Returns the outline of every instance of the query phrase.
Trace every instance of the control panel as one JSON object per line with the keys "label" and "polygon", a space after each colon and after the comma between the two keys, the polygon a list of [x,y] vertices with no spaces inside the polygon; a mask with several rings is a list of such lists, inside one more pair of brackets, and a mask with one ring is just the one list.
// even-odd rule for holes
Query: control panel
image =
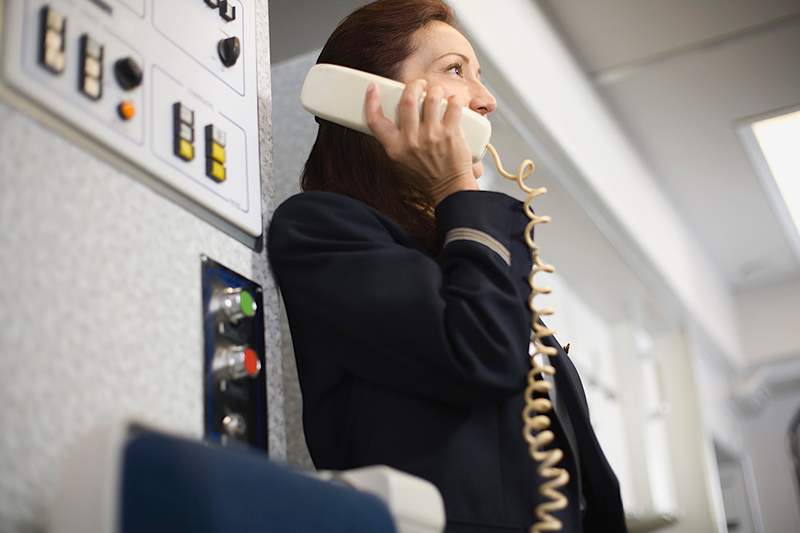
{"label": "control panel", "polygon": [[78,133],[102,148],[99,152],[130,163],[164,187],[155,187],[236,237],[253,246],[262,232],[257,94],[255,21],[254,0],[0,0],[3,12],[2,85]]}
{"label": "control panel", "polygon": [[207,439],[224,444],[240,442],[267,450],[267,409],[264,328],[261,287],[209,258],[203,255],[202,260],[202,295],[205,345],[204,356],[205,435]]}

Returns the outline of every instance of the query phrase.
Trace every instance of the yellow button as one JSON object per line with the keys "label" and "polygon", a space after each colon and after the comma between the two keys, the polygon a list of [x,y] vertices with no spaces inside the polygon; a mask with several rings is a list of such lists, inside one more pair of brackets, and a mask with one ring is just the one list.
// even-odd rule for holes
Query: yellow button
{"label": "yellow button", "polygon": [[226,170],[224,166],[218,162],[210,159],[207,159],[207,172],[208,176],[218,182],[223,182],[226,178]]}
{"label": "yellow button", "polygon": [[226,163],[225,162],[225,150],[222,146],[217,143],[212,141],[209,146],[208,157],[222,164]]}
{"label": "yellow button", "polygon": [[191,161],[194,157],[194,148],[192,144],[184,139],[178,139],[178,146],[177,155],[186,161]]}
{"label": "yellow button", "polygon": [[135,115],[135,106],[133,102],[127,100],[119,103],[118,107],[118,111],[119,115],[122,119],[127,121],[132,119]]}

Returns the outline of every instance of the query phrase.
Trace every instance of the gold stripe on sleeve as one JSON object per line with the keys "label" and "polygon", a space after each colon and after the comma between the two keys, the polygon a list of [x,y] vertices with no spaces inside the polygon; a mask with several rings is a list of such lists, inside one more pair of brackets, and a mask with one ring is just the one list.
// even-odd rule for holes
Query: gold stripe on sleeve
{"label": "gold stripe on sleeve", "polygon": [[456,240],[470,240],[484,245],[495,252],[510,266],[511,262],[511,256],[509,250],[499,241],[487,233],[476,229],[464,227],[452,228],[447,232],[445,237],[444,246]]}

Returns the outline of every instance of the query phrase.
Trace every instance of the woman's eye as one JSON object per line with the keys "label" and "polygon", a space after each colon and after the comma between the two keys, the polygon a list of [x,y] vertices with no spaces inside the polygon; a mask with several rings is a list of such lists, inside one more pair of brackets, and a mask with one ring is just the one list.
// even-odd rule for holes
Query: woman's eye
{"label": "woman's eye", "polygon": [[463,77],[463,65],[460,63],[452,63],[446,70],[447,72],[454,71],[459,77]]}

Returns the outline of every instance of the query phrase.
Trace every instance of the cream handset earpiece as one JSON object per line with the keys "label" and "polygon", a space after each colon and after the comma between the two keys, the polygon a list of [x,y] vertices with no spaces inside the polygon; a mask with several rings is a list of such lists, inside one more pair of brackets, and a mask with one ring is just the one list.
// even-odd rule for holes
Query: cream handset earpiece
{"label": "cream handset earpiece", "polygon": [[[542,338],[555,333],[538,322],[540,317],[553,314],[550,308],[538,309],[534,307],[534,296],[551,292],[549,287],[539,287],[534,284],[534,274],[541,272],[554,272],[554,266],[542,262],[539,256],[538,246],[533,239],[533,229],[536,224],[550,222],[550,217],[534,214],[532,206],[533,199],[546,192],[545,188],[530,188],[523,181],[533,173],[535,166],[531,160],[523,160],[516,175],[510,174],[503,167],[496,151],[490,143],[491,125],[487,118],[465,107],[462,113],[461,128],[474,162],[480,161],[487,149],[491,153],[498,171],[504,178],[516,181],[526,196],[523,209],[529,220],[522,237],[530,252],[533,266],[528,279],[530,290],[528,305],[532,312],[530,360],[531,364],[522,415],[522,433],[532,458],[543,481],[538,490],[545,500],[535,506],[536,521],[531,528],[532,533],[560,530],[562,523],[551,513],[566,508],[568,500],[559,490],[569,482],[568,471],[557,466],[564,454],[559,448],[546,448],[554,440],[548,413],[552,407],[548,394],[552,387],[551,381],[536,378],[542,374],[555,375],[554,366],[545,363],[543,355],[554,356],[558,350],[543,344]],[[385,116],[397,123],[397,107],[405,85],[400,82],[350,68],[329,64],[316,64],[308,72],[299,98],[304,108],[318,117],[372,136],[365,119],[364,104],[367,86],[373,82],[380,86],[381,105]],[[440,108],[440,115],[444,113],[448,101],[443,98]]]}

